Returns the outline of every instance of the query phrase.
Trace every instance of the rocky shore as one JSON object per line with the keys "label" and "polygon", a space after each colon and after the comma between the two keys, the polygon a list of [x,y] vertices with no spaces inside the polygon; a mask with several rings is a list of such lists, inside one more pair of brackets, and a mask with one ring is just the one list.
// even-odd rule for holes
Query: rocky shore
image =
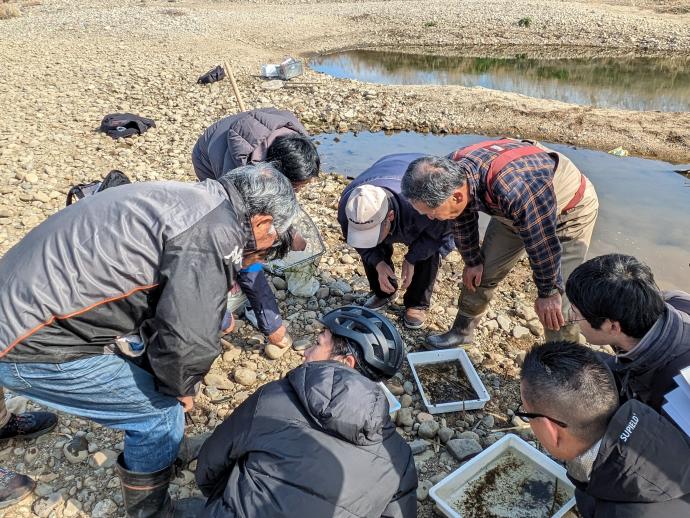
{"label": "rocky shore", "polygon": [[[579,55],[625,53],[687,56],[690,51],[690,19],[681,2],[597,2],[579,1],[513,2],[498,0],[489,12],[484,1],[374,2],[256,2],[124,0],[113,7],[97,0],[20,1],[21,16],[0,22],[0,253],[4,253],[29,230],[63,206],[68,186],[100,178],[111,169],[122,169],[135,181],[168,180],[192,181],[191,148],[204,127],[223,116],[238,111],[228,80],[208,86],[195,85],[196,78],[220,61],[231,61],[247,108],[274,106],[295,111],[311,132],[403,130],[521,136],[604,149],[622,146],[637,154],[681,162],[690,162],[690,113],[633,112],[583,107],[476,88],[423,86],[411,87],[383,86],[336,79],[310,71],[297,80],[274,88],[257,76],[260,64],[284,57],[355,47],[396,48],[406,47],[501,52],[521,50]],[[507,429],[529,435],[512,417],[519,400],[517,377],[524,352],[543,332],[531,308],[535,292],[527,263],[520,265],[502,285],[468,353],[492,398],[484,410],[431,416],[422,405],[408,367],[388,385],[404,407],[394,416],[401,432],[413,446],[419,474],[420,516],[433,516],[427,489],[469,456],[496,441]],[[57,431],[27,444],[11,441],[0,446],[0,464],[28,473],[40,483],[33,498],[0,513],[0,517],[121,517],[119,483],[113,471],[114,458],[122,448],[121,435],[72,416],[61,415]],[[320,289],[312,299],[295,298],[286,292],[283,278],[271,280],[292,333],[303,345],[314,341],[318,316],[329,308],[364,298],[368,286],[355,252],[342,241],[334,212],[345,179],[329,175],[300,195],[306,209],[320,227],[327,245],[319,270]],[[224,352],[206,378],[187,433],[209,431],[263,383],[278,378],[303,360],[296,350],[273,362],[262,355],[262,337],[246,323],[223,341]],[[462,267],[460,257],[454,252],[442,266],[426,330],[402,331],[408,351],[420,350],[425,333],[447,328],[453,320]],[[158,127],[137,138],[115,141],[95,131],[104,114],[118,111],[131,111],[154,119]],[[194,495],[193,464],[176,478],[173,493],[180,496]],[[530,29],[516,27],[518,19],[530,15],[535,22]],[[403,308],[393,305],[388,315],[399,322]],[[32,404],[17,398],[12,402],[19,410]]]}

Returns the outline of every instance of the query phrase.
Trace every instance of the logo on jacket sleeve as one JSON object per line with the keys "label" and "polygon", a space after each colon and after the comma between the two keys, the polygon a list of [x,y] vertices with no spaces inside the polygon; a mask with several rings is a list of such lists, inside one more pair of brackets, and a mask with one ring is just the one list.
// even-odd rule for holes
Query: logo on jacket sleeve
{"label": "logo on jacket sleeve", "polygon": [[224,257],[224,260],[229,263],[241,263],[242,259],[242,250],[240,250],[238,246],[235,246],[232,252]]}
{"label": "logo on jacket sleeve", "polygon": [[637,426],[639,422],[638,416],[634,413],[633,413],[631,418],[627,424],[624,430],[619,437],[621,441],[626,442],[630,437]]}

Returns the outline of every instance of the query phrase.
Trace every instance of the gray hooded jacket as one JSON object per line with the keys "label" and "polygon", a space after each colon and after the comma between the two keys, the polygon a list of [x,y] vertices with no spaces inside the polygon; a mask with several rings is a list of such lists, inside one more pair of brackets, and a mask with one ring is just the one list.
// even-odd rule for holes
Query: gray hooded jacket
{"label": "gray hooded jacket", "polygon": [[219,333],[229,287],[241,265],[243,247],[251,244],[252,235],[243,201],[233,186],[223,180],[194,184],[167,182],[137,183],[111,188],[59,211],[31,231],[0,260],[0,361],[19,362],[60,363],[91,355],[109,353],[116,338],[139,332],[147,343],[146,358],[162,392],[173,396],[190,395],[220,352]]}

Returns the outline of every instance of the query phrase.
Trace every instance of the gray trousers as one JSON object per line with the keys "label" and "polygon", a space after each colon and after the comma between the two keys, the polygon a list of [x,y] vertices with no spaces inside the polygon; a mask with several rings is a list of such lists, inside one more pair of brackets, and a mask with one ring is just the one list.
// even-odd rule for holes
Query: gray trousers
{"label": "gray trousers", "polygon": [[[484,258],[484,266],[482,279],[480,284],[473,293],[463,287],[459,299],[459,314],[470,317],[479,316],[485,312],[497,286],[508,274],[516,263],[525,253],[523,241],[509,219],[492,216],[481,247]],[[566,214],[559,215],[557,222],[557,235],[562,246],[561,271],[564,282],[576,267],[584,261],[589,247],[598,211],[598,200],[593,185],[588,181],[583,198],[578,205]],[[577,341],[579,337],[579,328],[575,323],[563,327],[557,332],[545,330],[546,340],[556,340],[560,339]],[[562,308],[564,317],[567,321],[570,305],[564,294]]]}

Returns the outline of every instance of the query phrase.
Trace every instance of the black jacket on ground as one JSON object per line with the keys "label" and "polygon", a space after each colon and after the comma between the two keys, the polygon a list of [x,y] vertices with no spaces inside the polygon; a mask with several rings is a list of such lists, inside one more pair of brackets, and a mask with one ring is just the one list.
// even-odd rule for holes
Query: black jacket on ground
{"label": "black jacket on ground", "polygon": [[688,437],[650,407],[638,401],[631,400],[621,406],[610,422],[593,466],[589,482],[584,484],[574,480],[578,509],[584,518],[690,518],[690,441]]}
{"label": "black jacket on ground", "polygon": [[219,332],[226,305],[227,293],[241,266],[243,248],[254,243],[245,204],[236,189],[222,179],[195,184],[172,182],[144,182],[113,187],[61,210],[33,229],[0,259],[0,361],[31,363],[59,363],[111,352],[113,341],[122,336],[140,332],[147,344],[146,359],[162,393],[174,396],[191,395],[220,352]]}
{"label": "black jacket on ground", "polygon": [[341,363],[330,361],[307,363],[291,371],[286,378],[266,384],[236,409],[230,417],[218,427],[201,449],[195,478],[202,491],[209,499],[203,516],[215,518],[233,517],[262,518],[389,517],[412,518],[416,516],[416,496],[417,476],[410,448],[397,432],[389,417],[389,405],[378,385]]}

